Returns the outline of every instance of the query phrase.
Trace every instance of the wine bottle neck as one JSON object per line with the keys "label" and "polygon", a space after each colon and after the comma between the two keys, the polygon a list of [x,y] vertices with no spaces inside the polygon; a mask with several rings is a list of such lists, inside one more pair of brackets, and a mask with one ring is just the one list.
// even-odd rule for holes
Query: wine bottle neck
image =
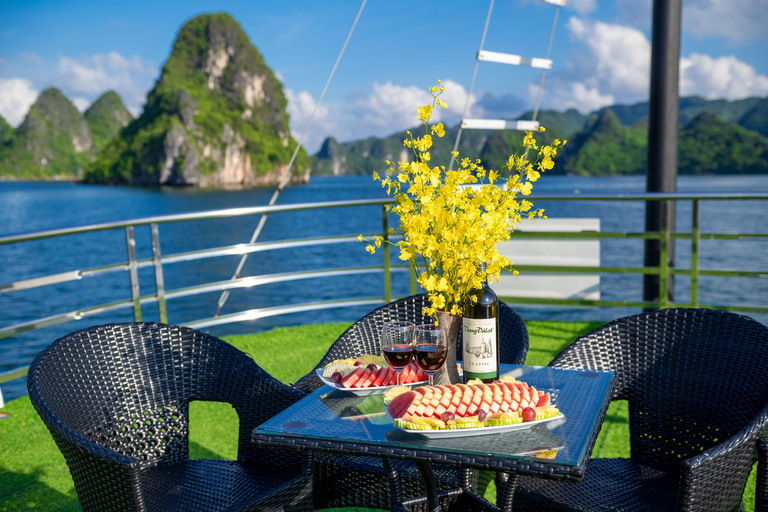
{"label": "wine bottle neck", "polygon": [[487,264],[486,262],[482,262],[479,267],[479,273],[484,274],[483,277],[483,282],[488,285],[488,278],[486,273],[485,275],[487,268]]}

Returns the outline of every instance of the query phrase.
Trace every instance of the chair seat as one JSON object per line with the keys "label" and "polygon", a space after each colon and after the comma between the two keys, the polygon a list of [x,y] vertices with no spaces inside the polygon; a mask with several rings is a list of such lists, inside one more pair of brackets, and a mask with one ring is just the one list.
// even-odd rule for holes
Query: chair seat
{"label": "chair seat", "polygon": [[638,464],[630,459],[591,459],[582,482],[561,482],[529,477],[518,478],[513,510],[544,511],[607,511],[624,510],[657,512],[676,509],[679,476]]}
{"label": "chair seat", "polygon": [[312,496],[311,479],[282,469],[273,464],[250,467],[245,467],[237,461],[200,459],[186,461],[171,465],[158,465],[142,472],[141,481],[148,510],[167,511],[210,511],[261,510],[312,509]]}

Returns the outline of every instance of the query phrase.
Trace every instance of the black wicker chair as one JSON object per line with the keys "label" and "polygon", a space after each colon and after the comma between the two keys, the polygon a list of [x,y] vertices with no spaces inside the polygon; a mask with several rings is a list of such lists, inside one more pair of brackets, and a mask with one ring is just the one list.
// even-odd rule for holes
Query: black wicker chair
{"label": "black wicker chair", "polygon": [[[189,328],[150,323],[101,325],[69,334],[53,342],[37,356],[30,367],[27,382],[30,398],[66,458],[83,511],[312,510],[311,455],[259,449],[250,445],[251,430],[305,395],[275,380],[244,353],[217,338]],[[239,417],[238,460],[190,460],[188,456],[188,403],[197,400],[232,403]]]}
{"label": "black wicker chair", "polygon": [[669,309],[618,319],[579,338],[559,354],[549,365],[562,368],[612,370],[617,374],[613,400],[628,400],[631,459],[591,459],[582,483],[567,483],[520,477],[514,499],[515,510],[634,510],[727,511],[740,510],[745,485],[756,457],[756,443],[768,420],[768,328],[748,317],[720,311],[700,309]]}
{"label": "black wicker chair", "polygon": [[[421,475],[413,462],[395,461],[373,457],[358,457],[334,455],[316,455],[313,466],[315,506],[319,508],[358,506],[387,509],[399,502],[405,502],[410,510],[426,510],[426,500],[417,498],[425,493]],[[429,303],[425,295],[421,294],[401,299],[376,309],[358,321],[341,335],[331,346],[316,368],[321,368],[336,359],[381,353],[380,338],[383,323],[393,320],[404,320],[420,323],[425,321],[422,311]],[[512,364],[523,364],[528,348],[528,335],[526,327],[520,316],[505,304],[500,303],[500,362]],[[460,471],[452,467],[433,465],[441,505],[443,509],[455,501],[461,492],[469,487],[478,488],[478,473],[474,471]],[[293,385],[308,394],[320,387],[322,383],[313,370]],[[462,353],[462,338],[459,333],[457,352]],[[480,491],[488,483],[484,478],[480,484]]]}

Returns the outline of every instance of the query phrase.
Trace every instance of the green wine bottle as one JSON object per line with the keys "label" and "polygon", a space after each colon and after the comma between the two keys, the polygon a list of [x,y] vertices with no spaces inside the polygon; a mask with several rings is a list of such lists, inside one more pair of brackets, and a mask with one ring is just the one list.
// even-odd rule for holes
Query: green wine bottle
{"label": "green wine bottle", "polygon": [[[465,383],[471,379],[480,379],[486,384],[498,379],[499,375],[499,311],[498,298],[490,287],[487,278],[482,286],[472,292],[474,301],[469,298],[465,301],[462,323],[463,349],[463,382]],[[481,264],[481,272],[485,272],[485,264]]]}

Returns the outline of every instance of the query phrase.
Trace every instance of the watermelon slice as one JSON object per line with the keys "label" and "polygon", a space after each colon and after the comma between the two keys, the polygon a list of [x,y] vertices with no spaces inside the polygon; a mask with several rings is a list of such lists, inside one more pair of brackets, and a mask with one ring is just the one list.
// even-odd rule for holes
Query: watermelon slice
{"label": "watermelon slice", "polygon": [[406,412],[415,398],[417,396],[412,391],[408,391],[397,396],[390,402],[388,407],[393,416],[397,418],[402,417]]}
{"label": "watermelon slice", "polygon": [[381,367],[377,373],[375,379],[371,385],[375,387],[379,387],[385,385],[383,384],[388,373],[388,367]]}
{"label": "watermelon slice", "polygon": [[363,368],[357,368],[352,372],[342,379],[341,383],[345,388],[349,388],[353,387],[363,373]]}
{"label": "watermelon slice", "polygon": [[354,383],[353,388],[360,388],[367,387],[367,384],[372,374],[371,370],[366,368],[358,380]]}

